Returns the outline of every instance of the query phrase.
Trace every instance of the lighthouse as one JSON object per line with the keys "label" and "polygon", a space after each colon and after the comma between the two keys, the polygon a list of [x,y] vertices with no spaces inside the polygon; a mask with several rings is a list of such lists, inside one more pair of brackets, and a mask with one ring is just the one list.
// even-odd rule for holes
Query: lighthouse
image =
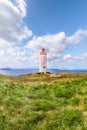
{"label": "lighthouse", "polygon": [[42,48],[42,50],[40,52],[40,63],[39,61],[40,65],[40,66],[39,70],[41,74],[42,73],[46,74],[47,68],[47,54],[44,48]]}

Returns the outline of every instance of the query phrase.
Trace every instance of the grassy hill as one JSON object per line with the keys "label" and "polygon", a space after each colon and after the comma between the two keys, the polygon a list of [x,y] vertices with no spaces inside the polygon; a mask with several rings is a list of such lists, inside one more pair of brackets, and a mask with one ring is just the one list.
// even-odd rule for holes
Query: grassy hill
{"label": "grassy hill", "polygon": [[85,73],[81,74],[67,73],[62,73],[58,74],[48,74],[44,75],[38,74],[29,74],[16,77],[15,77],[0,75],[0,130],[87,130],[87,74]]}

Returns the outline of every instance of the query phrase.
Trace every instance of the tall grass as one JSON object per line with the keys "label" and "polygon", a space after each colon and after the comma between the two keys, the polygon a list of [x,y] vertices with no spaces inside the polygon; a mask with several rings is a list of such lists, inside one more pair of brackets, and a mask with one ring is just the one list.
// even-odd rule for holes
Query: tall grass
{"label": "tall grass", "polygon": [[[43,78],[42,76],[42,81],[36,82],[30,83],[32,82],[24,82],[24,81],[20,83],[16,81],[17,82],[13,82],[13,78],[12,80],[7,77],[6,79],[2,78],[0,81],[0,130],[87,130],[87,118],[86,120],[87,112],[87,83],[86,78],[68,80],[68,79],[52,81],[48,82],[49,81],[43,82]],[[40,74],[38,78],[37,76],[36,79],[40,80],[41,79]],[[46,78],[46,74],[44,77]]]}

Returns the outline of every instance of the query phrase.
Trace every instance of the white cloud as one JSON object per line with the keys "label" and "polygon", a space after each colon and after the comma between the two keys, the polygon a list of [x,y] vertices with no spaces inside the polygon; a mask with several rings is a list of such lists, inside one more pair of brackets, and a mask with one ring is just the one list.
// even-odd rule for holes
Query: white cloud
{"label": "white cloud", "polygon": [[14,46],[15,47],[11,47],[6,50],[7,55],[9,55],[11,57],[16,59],[17,60],[21,59],[20,60],[20,61],[24,60],[22,61],[26,60],[26,58],[28,54],[29,53],[22,48]]}
{"label": "white cloud", "polygon": [[86,36],[87,36],[87,30],[84,30],[81,29],[77,30],[77,32],[71,36],[66,38],[67,43],[69,44],[78,43]]}
{"label": "white cloud", "polygon": [[47,35],[40,37],[35,37],[30,41],[29,42],[26,46],[26,48],[30,49],[35,51],[35,54],[37,50],[39,52],[43,46],[47,51],[48,55],[48,59],[51,60],[55,58],[57,58],[61,55],[59,54],[64,51],[66,47],[65,39],[66,37],[65,38],[65,33],[63,32],[60,33],[52,35],[50,34],[51,35]]}
{"label": "white cloud", "polygon": [[78,55],[80,56],[73,56],[70,54],[64,55],[63,59],[67,61],[68,61],[72,62],[70,61],[75,62],[81,61],[79,62],[83,61],[87,61],[87,53],[83,53],[83,54]]}
{"label": "white cloud", "polygon": [[73,57],[69,54],[66,55],[65,54],[63,58],[66,60],[71,59]]}
{"label": "white cloud", "polygon": [[[17,3],[15,6],[11,1],[7,0],[0,0],[0,46],[7,46],[16,44],[26,38],[30,37],[32,35],[32,31],[24,24],[23,19],[25,15],[26,17],[26,4],[24,0],[20,0],[22,1],[18,0],[16,1],[16,0],[14,1],[17,2]],[[17,6],[18,4],[18,8]]]}
{"label": "white cloud", "polygon": [[[54,60],[60,58],[61,55],[66,49],[69,45],[70,44],[79,43],[86,35],[87,37],[87,30],[78,30],[76,33],[71,36],[66,36],[64,32],[62,32],[55,34],[51,34],[43,36],[36,37],[32,37],[34,38],[30,41],[28,43],[26,46],[26,48],[30,49],[35,51],[36,54],[36,51],[39,51],[44,47],[47,51],[48,56],[48,60]],[[69,54],[67,58],[70,58],[70,56]]]}
{"label": "white cloud", "polygon": [[16,56],[18,51],[18,48],[14,47],[11,47],[7,49],[7,51],[8,55],[12,56]]}
{"label": "white cloud", "polygon": [[5,53],[4,50],[0,50],[0,56],[4,54]]}
{"label": "white cloud", "polygon": [[17,6],[20,10],[23,16],[26,16],[26,4],[25,0],[16,0]]}

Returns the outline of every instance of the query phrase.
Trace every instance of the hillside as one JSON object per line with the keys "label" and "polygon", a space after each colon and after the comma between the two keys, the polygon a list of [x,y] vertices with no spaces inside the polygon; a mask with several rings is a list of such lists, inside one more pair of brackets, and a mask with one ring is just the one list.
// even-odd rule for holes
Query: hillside
{"label": "hillside", "polygon": [[2,75],[0,75],[0,130],[87,130],[87,73],[78,74],[72,73],[49,74],[43,75],[42,75],[37,73],[35,74],[30,74],[14,77]]}

